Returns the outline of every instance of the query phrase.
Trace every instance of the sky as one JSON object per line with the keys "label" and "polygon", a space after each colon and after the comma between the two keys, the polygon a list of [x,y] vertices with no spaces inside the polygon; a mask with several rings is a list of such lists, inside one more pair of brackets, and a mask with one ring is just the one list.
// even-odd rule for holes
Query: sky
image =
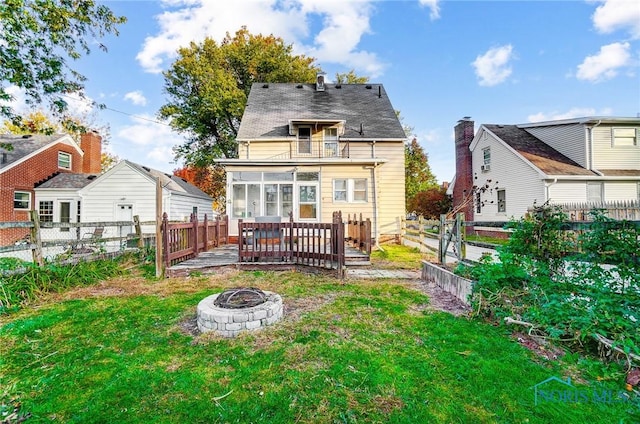
{"label": "sky", "polygon": [[[462,117],[470,117],[477,124],[514,124],[588,116],[640,116],[640,0],[502,1],[416,0],[412,1],[254,0],[145,0],[103,1],[115,14],[127,16],[129,22],[119,27],[120,34],[100,40],[108,49],[107,54],[95,48],[90,55],[71,64],[88,78],[85,86],[87,97],[107,107],[95,112],[96,122],[110,129],[108,153],[169,173],[183,165],[174,160],[173,147],[183,142],[183,137],[157,118],[157,111],[166,101],[162,71],[169,69],[178,48],[208,37],[218,41],[245,25],[252,34],[273,34],[293,46],[294,53],[313,57],[330,78],[353,69],[357,75],[370,77],[370,82],[383,84],[393,104],[428,155],[430,167],[439,181],[450,181],[455,172],[453,128]],[[69,99],[70,107],[85,111],[88,103]]]}

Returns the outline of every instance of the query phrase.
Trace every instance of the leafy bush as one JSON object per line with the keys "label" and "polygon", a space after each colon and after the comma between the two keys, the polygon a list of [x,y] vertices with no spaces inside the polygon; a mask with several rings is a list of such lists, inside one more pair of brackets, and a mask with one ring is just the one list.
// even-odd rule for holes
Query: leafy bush
{"label": "leafy bush", "polygon": [[473,299],[474,309],[478,315],[496,318],[508,316],[532,323],[535,329],[555,339],[585,341],[599,335],[611,340],[626,352],[640,355],[640,333],[637,329],[640,318],[640,263],[636,254],[640,249],[640,229],[631,222],[611,220],[598,210],[592,211],[593,223],[588,230],[577,234],[566,228],[566,218],[557,207],[545,205],[537,208],[532,215],[511,223],[513,234],[508,243],[499,249],[499,262],[487,257],[474,267],[464,270],[475,282]]}

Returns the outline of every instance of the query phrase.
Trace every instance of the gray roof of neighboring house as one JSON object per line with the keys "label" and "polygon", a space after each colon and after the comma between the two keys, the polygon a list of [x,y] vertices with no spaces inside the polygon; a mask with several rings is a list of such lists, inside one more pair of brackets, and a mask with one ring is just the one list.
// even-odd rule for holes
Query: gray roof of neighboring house
{"label": "gray roof of neighboring house", "polygon": [[183,193],[198,197],[204,198],[212,200],[210,196],[199,188],[180,177],[157,170],[125,160],[125,162],[143,174],[146,174],[153,178],[160,178],[161,185],[168,190],[179,193]]}
{"label": "gray roof of neighboring house", "polygon": [[[238,141],[247,141],[259,139],[289,138],[289,120],[314,120],[327,121],[331,120],[345,121],[345,130],[343,138],[368,140],[387,139],[405,139],[406,135],[382,84],[325,84],[325,91],[316,91],[315,84],[275,83],[253,83],[237,137]],[[363,131],[360,135],[361,125]]]}
{"label": "gray roof of neighboring house", "polygon": [[40,184],[35,187],[38,188],[45,188],[68,189],[81,189],[95,180],[98,175],[92,174],[60,173]]}
{"label": "gray roof of neighboring house", "polygon": [[0,144],[8,144],[14,147],[10,150],[0,147],[0,154],[4,156],[6,153],[6,160],[0,159],[0,171],[23,158],[36,151],[64,137],[64,134],[44,135],[40,134],[26,135],[0,134]]}
{"label": "gray roof of neighboring house", "polygon": [[484,124],[484,126],[547,175],[577,175],[594,176],[598,174],[585,168],[562,154],[529,133],[515,125],[502,125]]}

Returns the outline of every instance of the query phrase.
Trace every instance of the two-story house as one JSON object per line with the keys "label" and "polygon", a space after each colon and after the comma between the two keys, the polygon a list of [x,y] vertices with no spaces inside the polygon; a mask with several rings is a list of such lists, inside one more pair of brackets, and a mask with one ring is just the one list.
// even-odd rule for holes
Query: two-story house
{"label": "two-story house", "polygon": [[373,237],[377,239],[399,234],[398,218],[405,213],[404,148],[406,136],[382,84],[326,84],[322,73],[314,84],[276,83],[256,83],[252,86],[237,137],[239,158],[218,160],[225,166],[227,177],[227,210],[230,220],[230,235],[237,235],[239,219],[250,220],[258,216],[279,216],[285,221],[291,212],[296,221],[311,222],[331,222],[332,212],[340,210],[345,218],[349,214],[371,218]]}
{"label": "two-story house", "polygon": [[[79,145],[71,136],[62,134],[52,135],[0,135],[0,145],[9,145],[11,148],[0,148],[0,221],[29,221],[29,210],[34,209],[34,188],[37,184],[46,180],[59,173],[100,173],[101,147],[101,137],[94,133],[87,133],[82,135]],[[25,231],[17,229],[0,229],[0,245],[7,244],[24,237]]]}
{"label": "two-story house", "polygon": [[459,121],[455,128],[456,158],[456,174],[452,190],[454,207],[462,207],[466,219],[477,221],[502,221],[523,216],[534,203],[539,205],[548,202],[553,204],[585,202],[595,203],[640,199],[640,118],[622,117],[586,117],[580,118],[515,125],[483,124],[474,135],[474,122],[467,117]]}

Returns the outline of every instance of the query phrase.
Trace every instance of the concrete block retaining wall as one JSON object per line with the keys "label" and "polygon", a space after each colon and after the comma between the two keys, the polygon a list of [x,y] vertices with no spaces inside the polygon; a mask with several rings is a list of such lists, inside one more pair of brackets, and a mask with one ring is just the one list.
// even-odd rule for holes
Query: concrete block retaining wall
{"label": "concrete block retaining wall", "polygon": [[472,293],[473,285],[473,281],[467,279],[456,275],[453,273],[435,264],[426,261],[422,261],[422,266],[421,279],[429,282],[433,282],[445,291],[452,294],[467,305],[470,305],[470,297]]}

